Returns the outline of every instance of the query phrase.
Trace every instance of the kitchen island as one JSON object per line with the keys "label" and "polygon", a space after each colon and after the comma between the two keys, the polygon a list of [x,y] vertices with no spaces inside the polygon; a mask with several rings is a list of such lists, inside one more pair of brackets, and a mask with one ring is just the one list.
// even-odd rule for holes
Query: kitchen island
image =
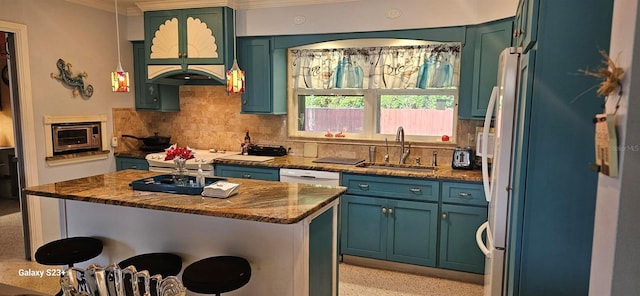
{"label": "kitchen island", "polygon": [[125,170],[112,173],[26,188],[26,194],[65,200],[66,218],[63,222],[67,231],[67,236],[93,236],[101,239],[105,246],[101,256],[85,263],[109,264],[137,254],[153,252],[173,252],[183,257],[183,266],[208,256],[231,255],[247,258],[252,268],[252,276],[248,285],[228,295],[337,295],[337,222],[339,197],[347,188],[228,178],[230,182],[241,183],[239,193],[226,199],[209,198],[196,195],[188,195],[132,190],[129,185],[134,180],[157,176],[157,172]]}

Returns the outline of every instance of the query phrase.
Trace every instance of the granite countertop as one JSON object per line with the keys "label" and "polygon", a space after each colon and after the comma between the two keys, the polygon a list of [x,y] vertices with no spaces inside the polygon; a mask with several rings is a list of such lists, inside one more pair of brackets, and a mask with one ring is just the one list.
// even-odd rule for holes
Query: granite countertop
{"label": "granite countertop", "polygon": [[298,156],[282,156],[266,161],[257,161],[235,160],[220,158],[214,160],[214,164],[231,164],[249,166],[281,168],[303,169],[329,171],[387,176],[392,176],[446,180],[459,181],[482,182],[482,172],[479,170],[460,170],[452,169],[450,165],[440,165],[435,172],[421,172],[410,170],[399,170],[363,168],[352,165],[321,163],[314,163],[315,158],[309,158]]}
{"label": "granite countertop", "polygon": [[159,173],[139,170],[125,170],[110,173],[26,188],[23,192],[32,195],[122,206],[134,207],[176,212],[282,224],[290,224],[297,223],[333,201],[347,190],[343,187],[321,186],[254,180],[227,178],[230,182],[241,183],[239,193],[226,199],[210,198],[197,195],[188,195],[132,190],[129,185],[132,181],[159,175]]}
{"label": "granite countertop", "polygon": [[[214,163],[264,167],[302,169],[329,171],[387,176],[391,176],[432,179],[458,181],[482,182],[482,174],[480,170],[460,170],[452,169],[449,163],[437,166],[436,172],[420,172],[413,170],[398,170],[363,168],[352,165],[321,163],[313,163],[318,158],[310,158],[299,156],[289,156],[274,157],[273,160],[260,162],[256,161],[235,160],[220,158],[214,160]],[[144,159],[148,152],[137,150],[132,150],[114,153],[115,156]]]}

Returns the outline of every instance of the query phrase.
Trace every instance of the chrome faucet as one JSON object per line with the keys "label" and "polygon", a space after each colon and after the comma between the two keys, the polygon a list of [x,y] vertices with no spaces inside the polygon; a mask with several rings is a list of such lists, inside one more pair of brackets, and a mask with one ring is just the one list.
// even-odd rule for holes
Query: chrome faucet
{"label": "chrome faucet", "polygon": [[401,157],[399,162],[400,164],[404,164],[410,152],[410,145],[409,143],[409,148],[405,150],[405,147],[404,130],[402,126],[399,126],[397,130],[396,136],[396,140],[395,141],[400,143],[400,149]]}
{"label": "chrome faucet", "polygon": [[438,167],[437,154],[438,154],[437,151],[433,151],[432,166],[436,167],[437,165]]}
{"label": "chrome faucet", "polygon": [[411,143],[408,143],[408,148],[405,150],[404,151],[401,157],[400,162],[402,164],[404,164],[409,155],[411,146]]}

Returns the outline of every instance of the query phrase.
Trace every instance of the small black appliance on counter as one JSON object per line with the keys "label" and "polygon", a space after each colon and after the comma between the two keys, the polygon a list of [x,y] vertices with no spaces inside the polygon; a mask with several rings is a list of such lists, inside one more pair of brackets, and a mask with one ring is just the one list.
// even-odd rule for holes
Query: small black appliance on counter
{"label": "small black appliance on counter", "polygon": [[469,170],[474,168],[474,154],[473,150],[469,147],[456,147],[453,152],[452,165],[452,169],[465,169]]}
{"label": "small black appliance on counter", "polygon": [[247,148],[247,152],[249,155],[266,156],[282,156],[287,155],[287,150],[282,146],[275,146],[263,145],[249,144]]}

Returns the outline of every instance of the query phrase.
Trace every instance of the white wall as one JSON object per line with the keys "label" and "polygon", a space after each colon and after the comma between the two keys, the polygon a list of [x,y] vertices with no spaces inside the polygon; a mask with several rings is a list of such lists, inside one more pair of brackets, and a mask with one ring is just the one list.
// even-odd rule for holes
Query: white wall
{"label": "white wall", "polygon": [[[43,117],[47,115],[84,115],[107,114],[107,134],[112,132],[111,109],[115,107],[134,107],[134,93],[122,94],[111,93],[110,74],[117,66],[117,52],[114,14],[63,1],[37,0],[0,0],[0,20],[27,25],[29,51],[16,53],[27,55],[30,61],[30,69],[17,69],[29,72],[31,83],[35,139],[36,147],[24,147],[28,149],[36,149],[37,167],[26,167],[27,171],[37,170],[38,179],[41,184],[115,171],[115,163],[112,155],[103,160],[53,167],[48,165],[45,160],[45,143]],[[50,77],[51,73],[58,73],[56,62],[59,57],[72,64],[72,71],[74,75],[84,72],[88,74],[85,83],[93,85],[95,91],[91,98],[73,97],[71,89],[64,86],[61,82]],[[42,224],[44,242],[59,237],[60,233],[58,210],[58,202],[51,199],[43,199],[40,206],[44,211]],[[122,65],[127,70],[132,71],[132,49],[122,33]],[[126,19],[121,17],[121,31],[126,32]]]}
{"label": "white wall", "polygon": [[[428,0],[363,0],[353,2],[330,4],[242,10],[237,11],[237,36],[281,35],[374,31],[456,26],[470,24],[476,24],[514,16],[517,8],[517,0]],[[129,25],[128,40],[144,40],[143,16],[133,16],[128,18]],[[387,14],[392,10],[397,10],[401,14],[396,18],[388,18]],[[295,24],[296,17],[304,17],[305,22],[301,24]]]}
{"label": "white wall", "polygon": [[[639,8],[637,0],[615,0],[611,41],[609,52],[618,67],[622,67],[626,71],[623,83],[623,95],[616,115],[619,145],[620,167],[619,177],[613,178],[599,174],[590,283],[590,295],[636,295],[640,289],[640,258],[637,251],[640,246],[640,232],[638,228],[640,205],[637,182],[640,178],[640,122],[640,103],[637,99],[640,94],[640,75],[633,72],[640,68],[640,47],[635,45],[640,42],[640,29]],[[617,99],[615,95],[607,101],[606,111],[613,114]]]}

